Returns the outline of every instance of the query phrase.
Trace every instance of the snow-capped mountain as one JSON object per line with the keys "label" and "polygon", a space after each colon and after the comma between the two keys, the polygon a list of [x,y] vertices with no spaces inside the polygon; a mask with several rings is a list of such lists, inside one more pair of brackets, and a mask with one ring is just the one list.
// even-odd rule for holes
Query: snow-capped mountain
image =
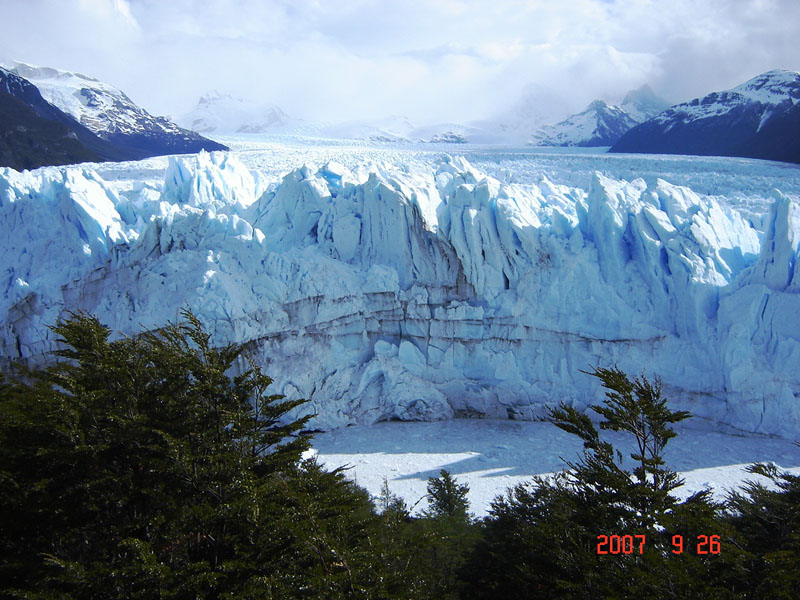
{"label": "snow-capped mountain", "polygon": [[535,131],[555,115],[560,114],[557,98],[544,92],[535,91],[527,93],[509,108],[489,118],[462,123],[451,122],[416,125],[404,116],[392,116],[383,118],[355,120],[350,122],[323,126],[319,130],[323,137],[354,139],[389,142],[422,142],[456,144],[467,143],[491,145],[507,145],[511,146],[524,145]]}
{"label": "snow-capped mountain", "polygon": [[[68,117],[43,100],[34,86],[25,80],[0,68],[0,166],[10,166],[18,170],[31,169],[44,165],[54,165],[69,164],[100,160],[99,156],[81,143],[73,126],[77,125]],[[47,116],[56,118],[47,118],[37,112],[37,108]]]}
{"label": "snow-capped mountain", "polygon": [[323,138],[393,143],[426,142],[444,144],[524,145],[532,140],[541,145],[590,146],[609,146],[631,127],[663,110],[669,105],[655,96],[647,85],[627,95],[621,106],[613,106],[601,101],[593,102],[585,111],[555,125],[544,125],[562,113],[562,98],[541,90],[529,91],[509,108],[490,118],[464,123],[449,122],[418,125],[403,116],[358,119],[342,122],[311,122],[289,116],[278,106],[213,92],[202,96],[194,110],[176,119],[181,125],[203,133],[231,134],[246,133],[287,134]]}
{"label": "snow-capped mountain", "polygon": [[620,106],[611,105],[601,100],[595,100],[583,111],[555,124],[543,126],[531,139],[534,144],[544,146],[580,146],[584,147],[611,146],[633,127],[645,121],[666,109],[670,105],[655,95],[647,85],[628,93]]}
{"label": "snow-capped mountain", "polygon": [[757,76],[746,82],[729,90],[714,93],[674,106],[646,122],[630,130],[611,148],[610,152],[631,152],[737,156],[794,162],[800,162],[800,73],[786,70],[772,70]]}
{"label": "snow-capped mountain", "polygon": [[474,133],[476,129],[470,127],[456,124],[441,124],[432,126],[417,128],[410,134],[413,138],[424,142],[435,143],[460,144],[468,142],[470,138]]}
{"label": "snow-capped mountain", "polygon": [[416,128],[407,117],[400,115],[391,115],[387,117],[360,119],[320,126],[318,134],[322,137],[337,139],[367,140],[379,142],[404,142],[409,140],[411,132]]}
{"label": "snow-capped mountain", "polygon": [[490,118],[478,120],[468,123],[473,129],[469,138],[470,142],[485,144],[519,146],[527,144],[543,126],[560,120],[570,112],[564,109],[564,98],[544,90],[536,89],[526,91],[514,104]]}
{"label": "snow-capped mountain", "polygon": [[650,87],[651,86],[645,84],[639,88],[632,90],[625,95],[620,106],[625,111],[636,121],[640,123],[654,117],[670,107],[670,103],[656,95]]}
{"label": "snow-capped mountain", "polygon": [[[356,149],[351,168],[337,162],[309,163],[314,152],[303,152],[296,159],[308,164],[267,182],[229,153],[171,157],[160,181],[114,187],[127,168],[134,179],[143,175],[138,165],[52,168],[26,173],[0,169],[0,356],[32,358],[54,347],[51,325],[65,308],[90,311],[119,333],[162,325],[188,305],[220,342],[246,342],[251,358],[268,367],[277,393],[309,399],[316,426],[331,427],[393,419],[430,420],[469,415],[534,420],[560,399],[584,408],[599,390],[579,370],[614,363],[628,372],[660,375],[671,402],[700,416],[767,433],[795,434],[800,423],[800,339],[800,218],[794,180],[771,179],[793,193],[772,192],[771,206],[756,219],[746,217],[720,194],[709,196],[658,178],[594,173],[581,187],[542,177],[506,185],[464,159],[411,151],[391,154],[399,159],[364,163],[366,150]],[[613,165],[623,174],[639,173],[648,160],[602,157],[604,168]],[[346,150],[337,145],[319,155],[348,160]],[[272,166],[282,158],[272,145],[262,160]],[[754,184],[733,179],[731,194],[747,191]],[[706,175],[733,169],[730,161],[719,160]],[[503,153],[486,153],[483,165],[498,165]],[[524,162],[516,154],[512,163],[520,177]],[[698,163],[672,161],[691,173]]]}
{"label": "snow-capped mountain", "polygon": [[283,132],[293,129],[302,123],[290,118],[278,105],[258,103],[214,91],[202,96],[192,111],[176,119],[179,124],[194,131],[211,134],[260,133]]}
{"label": "snow-capped mountain", "polygon": [[238,134],[279,134],[349,140],[388,142],[404,142],[409,140],[410,134],[416,127],[404,116],[390,116],[382,118],[359,119],[334,123],[309,121],[290,116],[277,105],[246,99],[214,91],[202,96],[194,110],[176,119],[181,125],[202,133],[214,133],[223,135]]}
{"label": "snow-capped mountain", "polygon": [[35,85],[14,73],[0,67],[0,91],[3,95],[3,105],[0,109],[0,119],[4,130],[2,143],[3,149],[0,165],[9,166],[19,169],[28,169],[46,165],[57,165],[89,161],[128,160],[136,156],[127,149],[101,138],[81,124],[71,115],[62,111],[45,100]]}
{"label": "snow-capped mountain", "polygon": [[595,100],[582,112],[571,116],[557,124],[545,126],[535,134],[532,141],[537,145],[544,146],[582,146],[586,147],[601,146],[610,146],[626,132],[638,123],[632,116],[620,107],[610,105],[601,100]]}
{"label": "snow-capped mountain", "polygon": [[226,149],[222,145],[207,139],[194,132],[179,127],[164,117],[154,117],[131,101],[126,94],[113,86],[81,74],[45,67],[40,67],[18,62],[3,63],[6,69],[31,82],[36,86],[45,100],[63,112],[72,116],[82,125],[99,137],[125,150],[128,159],[167,154],[196,152],[202,149],[211,150]]}

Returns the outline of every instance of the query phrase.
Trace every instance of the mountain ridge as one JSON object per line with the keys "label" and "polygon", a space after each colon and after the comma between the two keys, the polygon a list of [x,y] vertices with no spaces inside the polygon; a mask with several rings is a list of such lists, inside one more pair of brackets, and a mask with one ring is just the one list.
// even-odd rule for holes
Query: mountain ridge
{"label": "mountain ridge", "polygon": [[[131,101],[125,93],[110,85],[82,74],[46,67],[39,67],[16,61],[8,61],[2,64],[4,72],[26,81],[38,90],[38,97],[17,85],[18,99],[35,103],[34,110],[41,116],[64,123],[75,131],[82,143],[105,160],[134,160],[166,154],[192,153],[202,150],[224,150],[225,146],[179,127],[164,117],[154,117]],[[47,109],[42,105],[42,100],[53,108]],[[63,115],[68,115],[72,120],[65,119]]]}
{"label": "mountain ridge", "polygon": [[800,163],[800,73],[786,70],[772,70],[758,75],[731,89],[712,93],[674,106],[629,131],[611,148],[611,152],[653,153],[734,156]]}
{"label": "mountain ridge", "polygon": [[77,138],[76,133],[64,124],[41,117],[32,108],[16,97],[4,91],[0,91],[0,112],[4,117],[0,122],[0,165],[6,165],[18,170],[38,168],[44,164],[55,165],[72,164],[100,160],[99,156],[86,148]]}
{"label": "mountain ridge", "polygon": [[594,100],[581,112],[573,115],[557,123],[543,126],[533,137],[531,143],[542,146],[568,146],[587,147],[612,146],[630,129],[665,110],[670,104],[657,96],[647,84],[627,93],[619,106],[610,104],[602,100]]}
{"label": "mountain ridge", "polygon": [[[70,115],[65,113],[45,100],[36,86],[27,80],[5,69],[0,66],[0,90],[23,104],[41,120],[65,127],[68,133],[72,135],[86,152],[79,151],[79,155],[84,159],[99,160],[126,160],[133,158],[123,150],[100,138]],[[16,104],[10,104],[7,99],[3,113],[3,120],[9,131],[19,127],[26,127],[25,122],[32,122],[30,116]],[[61,162],[52,163],[42,157],[29,156],[26,151],[26,157],[9,154],[3,160],[10,166],[17,164],[31,165],[30,168],[52,164],[65,164]],[[51,134],[54,126],[38,123],[39,127],[50,128]],[[22,142],[18,140],[8,142],[13,146]]]}

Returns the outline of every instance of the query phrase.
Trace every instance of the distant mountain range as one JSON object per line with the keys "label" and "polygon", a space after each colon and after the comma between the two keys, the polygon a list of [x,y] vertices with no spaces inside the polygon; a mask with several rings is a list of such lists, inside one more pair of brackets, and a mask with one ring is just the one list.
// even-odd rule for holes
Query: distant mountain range
{"label": "distant mountain range", "polygon": [[587,147],[610,146],[617,142],[628,130],[660,113],[669,107],[669,103],[655,95],[650,87],[646,85],[628,93],[619,106],[611,105],[602,100],[595,100],[582,112],[553,125],[544,126],[533,136],[532,143],[542,146],[574,146]]}
{"label": "distant mountain range", "polygon": [[22,168],[87,161],[132,160],[159,155],[226,149],[223,145],[203,137],[200,133],[220,135],[239,134],[281,134],[387,143],[480,144],[514,146],[525,145],[578,147],[609,146],[611,152],[668,153],[751,157],[800,163],[800,72],[772,70],[734,88],[670,107],[646,85],[627,94],[619,105],[596,99],[583,111],[556,122],[552,117],[560,99],[532,92],[522,97],[514,106],[492,118],[462,124],[449,122],[418,126],[402,116],[353,120],[341,123],[312,122],[293,117],[274,104],[246,100],[215,92],[204,95],[192,111],[176,119],[180,126],[166,118],[152,116],[115,87],[80,74],[14,62],[0,69],[0,164]]}
{"label": "distant mountain range", "polygon": [[672,107],[653,118],[631,129],[611,148],[611,152],[653,153],[735,156],[800,163],[800,73],[786,70],[772,70],[757,76],[744,83],[729,90],[713,93]]}
{"label": "distant mountain range", "polygon": [[41,98],[35,86],[0,69],[0,161],[0,165],[11,166],[18,170],[34,168],[43,164],[67,164],[100,160],[99,156],[79,141],[75,122],[72,127],[61,119],[51,119],[40,116],[36,109],[20,98],[26,95],[41,108],[50,106]]}
{"label": "distant mountain range", "polygon": [[163,117],[154,117],[131,101],[123,92],[110,85],[80,74],[13,62],[0,67],[1,118],[0,165],[22,169],[54,164],[65,164],[84,161],[135,160],[157,155],[191,153],[206,150],[220,150],[226,147],[180,127]]}
{"label": "distant mountain range", "polygon": [[444,144],[469,143],[500,145],[609,146],[630,128],[667,108],[669,104],[657,97],[647,85],[626,95],[621,106],[614,106],[599,100],[594,102],[583,112],[555,124],[550,124],[559,99],[540,93],[532,92],[525,95],[510,108],[490,118],[464,124],[449,122],[417,126],[404,116],[352,120],[340,123],[315,123],[292,117],[276,105],[245,100],[214,91],[202,96],[194,110],[176,119],[180,125],[202,133],[231,134],[252,133],[283,134],[380,142],[426,142]]}
{"label": "distant mountain range", "polygon": [[271,104],[262,104],[213,91],[201,97],[196,107],[190,112],[175,120],[183,126],[196,132],[209,134],[218,133],[266,133],[282,131],[295,128],[300,122],[291,118],[278,106]]}

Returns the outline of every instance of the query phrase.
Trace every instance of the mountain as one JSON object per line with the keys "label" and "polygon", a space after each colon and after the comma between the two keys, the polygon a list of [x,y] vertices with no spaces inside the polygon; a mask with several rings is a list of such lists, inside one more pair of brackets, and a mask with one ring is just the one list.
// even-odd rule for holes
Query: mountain
{"label": "mountain", "polygon": [[4,135],[3,165],[18,168],[34,168],[39,166],[65,164],[73,162],[112,160],[126,160],[131,158],[128,153],[96,135],[78,122],[75,118],[52,105],[43,98],[37,87],[25,79],[0,67],[0,91],[5,95],[1,111]]}
{"label": "mountain", "polygon": [[38,67],[19,62],[11,62],[4,65],[7,70],[33,83],[46,101],[64,113],[70,115],[80,124],[101,139],[111,144],[113,152],[100,155],[110,160],[131,160],[167,154],[193,153],[203,150],[221,150],[227,148],[196,133],[179,127],[164,117],[154,117],[131,101],[123,92],[108,84],[80,74],[44,67]]}
{"label": "mountain", "polygon": [[620,106],[625,111],[636,121],[640,123],[654,117],[670,107],[670,103],[655,94],[649,85],[644,85],[639,88],[631,91],[626,94]]}
{"label": "mountain", "polygon": [[759,75],[744,83],[729,90],[713,93],[673,107],[629,131],[611,148],[609,152],[654,153],[735,156],[800,163],[800,73],[786,70],[773,70]]}
{"label": "mountain", "polygon": [[647,85],[628,93],[620,106],[611,105],[601,100],[595,100],[582,112],[571,116],[556,124],[544,126],[534,134],[532,141],[539,146],[575,146],[584,147],[611,146],[632,128],[666,109],[670,105],[655,95]]}
{"label": "mountain", "polygon": [[452,123],[443,123],[434,125],[415,128],[409,135],[413,139],[418,140],[423,142],[445,144],[459,144],[468,143],[470,139],[478,130],[469,126]]}
{"label": "mountain", "polygon": [[336,139],[367,140],[377,142],[404,142],[409,141],[411,132],[414,130],[414,126],[407,117],[400,115],[392,115],[385,117],[360,119],[331,124],[320,127],[319,136]]}
{"label": "mountain", "polygon": [[194,131],[202,133],[232,134],[237,133],[260,133],[283,132],[290,130],[301,123],[291,118],[279,106],[250,101],[213,91],[201,97],[196,107],[190,112],[176,119],[178,123]]}
{"label": "mountain", "polygon": [[[395,115],[379,118],[363,118],[340,122],[311,122],[289,116],[279,106],[240,98],[214,91],[202,96],[194,110],[176,119],[178,123],[199,132],[223,134],[251,133],[296,135],[322,138],[390,143],[423,142],[446,144],[524,145],[549,121],[563,114],[564,99],[545,90],[534,89],[528,91],[513,105],[489,118],[465,123],[448,122],[417,125],[404,116]],[[658,99],[647,86],[626,96],[626,104],[622,109],[603,104],[608,115],[605,119],[596,116],[592,117],[596,122],[599,118],[609,124],[621,118],[614,113],[621,113],[624,124],[607,125],[616,133],[613,141],[634,124],[629,119],[644,120],[641,114],[655,115],[649,103],[659,104],[659,111],[668,105]],[[601,143],[575,143],[572,139],[590,139],[593,134],[574,134],[575,125],[570,125],[570,134],[563,140],[551,141],[547,145],[611,145],[604,136]],[[598,129],[596,125],[580,127],[590,132]],[[595,110],[594,103],[588,110]]]}
{"label": "mountain", "polygon": [[333,123],[308,121],[290,116],[277,105],[245,99],[214,91],[202,96],[193,110],[177,119],[180,124],[202,133],[233,134],[281,134],[336,139],[381,142],[408,142],[414,126],[406,117],[398,116],[359,119]]}
{"label": "mountain", "polygon": [[610,146],[624,134],[638,123],[632,116],[620,107],[610,105],[601,100],[595,100],[582,112],[571,116],[556,124],[543,127],[534,137],[534,142],[541,146],[580,146],[584,147],[603,146]]}
{"label": "mountain", "polygon": [[100,160],[99,156],[89,150],[80,143],[72,130],[62,123],[40,117],[33,109],[13,95],[0,90],[0,161],[0,165],[9,166],[17,170],[32,169],[44,165],[61,165]]}
{"label": "mountain", "polygon": [[474,143],[497,145],[521,146],[527,144],[543,126],[563,118],[565,114],[569,114],[569,110],[564,110],[565,99],[559,95],[544,89],[529,89],[512,105],[489,118],[469,122],[471,129],[468,141]]}

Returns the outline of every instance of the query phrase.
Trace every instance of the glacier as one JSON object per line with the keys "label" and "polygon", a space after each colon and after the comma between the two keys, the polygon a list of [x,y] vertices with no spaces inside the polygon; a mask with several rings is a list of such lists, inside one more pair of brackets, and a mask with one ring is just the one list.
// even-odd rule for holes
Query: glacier
{"label": "glacier", "polygon": [[312,426],[322,429],[397,419],[427,421],[460,417],[539,419],[560,400],[583,408],[603,393],[582,370],[615,364],[629,373],[661,377],[667,397],[700,417],[748,431],[796,437],[800,421],[800,213],[796,189],[770,191],[758,219],[722,197],[654,176],[628,177],[597,170],[582,184],[542,174],[532,181],[492,174],[461,156],[438,155],[427,163],[379,160],[355,166],[329,160],[269,175],[247,166],[235,153],[204,153],[168,159],[157,184],[141,181],[124,191],[100,166],[50,167],[28,172],[0,169],[0,225],[3,231],[0,349],[4,358],[37,361],[56,344],[49,326],[67,309],[89,311],[122,335],[160,326],[187,306],[210,328],[217,343],[244,342],[248,359],[264,366],[278,394],[310,400],[298,411],[314,413]]}

